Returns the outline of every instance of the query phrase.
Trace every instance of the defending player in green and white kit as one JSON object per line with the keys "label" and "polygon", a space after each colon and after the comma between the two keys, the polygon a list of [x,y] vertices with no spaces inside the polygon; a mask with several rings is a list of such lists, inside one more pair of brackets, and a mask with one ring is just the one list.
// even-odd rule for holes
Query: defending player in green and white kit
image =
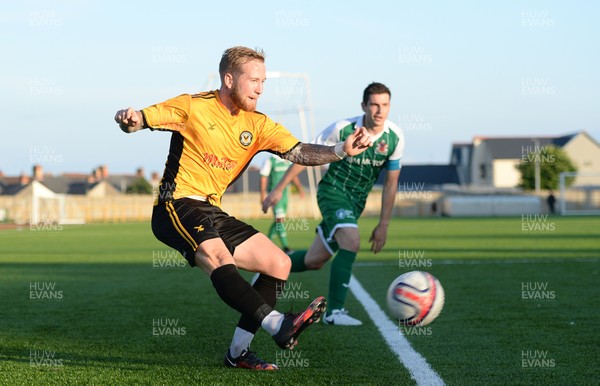
{"label": "defending player in green and white kit", "polygon": [[[266,197],[268,192],[272,190],[282,178],[292,163],[275,155],[272,155],[265,160],[260,171],[261,178],[260,183],[261,203]],[[279,237],[282,249],[287,253],[293,252],[289,248],[287,237],[287,231],[285,225],[285,221],[287,213],[289,194],[289,189],[287,185],[283,191],[281,200],[273,207],[274,219],[267,236],[272,240],[275,235]],[[302,199],[304,196],[304,192],[297,176],[292,179]]]}
{"label": "defending player in green and white kit", "polygon": [[[365,127],[372,139],[373,146],[360,155],[345,158],[338,162],[331,163],[328,170],[319,184],[317,197],[323,220],[317,227],[317,234],[308,251],[298,251],[291,254],[292,272],[319,269],[335,254],[331,267],[329,290],[329,306],[324,323],[336,325],[362,325],[361,321],[349,316],[344,306],[353,264],[360,245],[360,240],[357,222],[364,208],[367,197],[381,170],[386,169],[382,200],[380,220],[370,236],[371,251],[378,253],[383,247],[387,238],[387,232],[398,187],[398,180],[401,166],[400,162],[404,147],[404,137],[399,127],[387,120],[390,109],[391,91],[382,83],[372,83],[364,91],[361,105],[364,115],[339,121],[325,129],[313,142],[320,144],[333,144],[344,139],[358,128]],[[279,183],[271,192],[263,202],[263,211],[277,202],[281,195],[283,187],[305,168],[300,165],[293,165]]]}

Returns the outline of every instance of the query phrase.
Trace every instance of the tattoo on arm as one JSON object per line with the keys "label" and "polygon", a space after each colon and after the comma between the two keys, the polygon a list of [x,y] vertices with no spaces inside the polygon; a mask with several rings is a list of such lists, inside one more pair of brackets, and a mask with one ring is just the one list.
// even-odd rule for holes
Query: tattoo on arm
{"label": "tattoo on arm", "polygon": [[283,154],[282,157],[283,158],[294,163],[306,166],[312,166],[321,165],[341,160],[335,153],[334,146],[329,146],[305,143],[300,143],[291,150]]}

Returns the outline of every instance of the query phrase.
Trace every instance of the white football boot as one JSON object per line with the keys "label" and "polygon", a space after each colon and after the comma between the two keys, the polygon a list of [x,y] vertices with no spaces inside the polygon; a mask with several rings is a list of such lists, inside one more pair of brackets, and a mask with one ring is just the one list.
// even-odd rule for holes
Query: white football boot
{"label": "white football boot", "polygon": [[363,325],[361,321],[352,317],[348,315],[348,311],[344,309],[337,309],[332,311],[331,315],[323,317],[323,320],[325,324],[344,326],[356,326]]}

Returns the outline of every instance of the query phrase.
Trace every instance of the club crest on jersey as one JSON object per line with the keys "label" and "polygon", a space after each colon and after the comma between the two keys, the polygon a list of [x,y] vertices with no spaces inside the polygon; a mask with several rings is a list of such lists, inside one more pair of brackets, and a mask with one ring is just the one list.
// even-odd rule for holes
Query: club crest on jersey
{"label": "club crest on jersey", "polygon": [[382,140],[377,143],[377,145],[375,151],[376,154],[385,155],[389,154],[388,153],[388,144],[383,140]]}
{"label": "club crest on jersey", "polygon": [[239,139],[241,144],[244,146],[248,146],[252,143],[253,137],[252,133],[248,131],[243,131],[240,135]]}

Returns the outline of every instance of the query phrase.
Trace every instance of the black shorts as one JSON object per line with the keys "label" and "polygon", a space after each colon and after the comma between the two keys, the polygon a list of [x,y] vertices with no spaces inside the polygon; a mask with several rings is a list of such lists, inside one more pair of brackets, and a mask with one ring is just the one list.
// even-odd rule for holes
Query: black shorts
{"label": "black shorts", "polygon": [[191,266],[195,266],[194,257],[198,246],[204,241],[215,238],[221,238],[232,255],[236,247],[258,232],[255,228],[227,214],[218,207],[202,201],[188,198],[183,198],[166,202],[160,202],[153,207],[152,222],[152,231],[158,240],[181,253]]}

